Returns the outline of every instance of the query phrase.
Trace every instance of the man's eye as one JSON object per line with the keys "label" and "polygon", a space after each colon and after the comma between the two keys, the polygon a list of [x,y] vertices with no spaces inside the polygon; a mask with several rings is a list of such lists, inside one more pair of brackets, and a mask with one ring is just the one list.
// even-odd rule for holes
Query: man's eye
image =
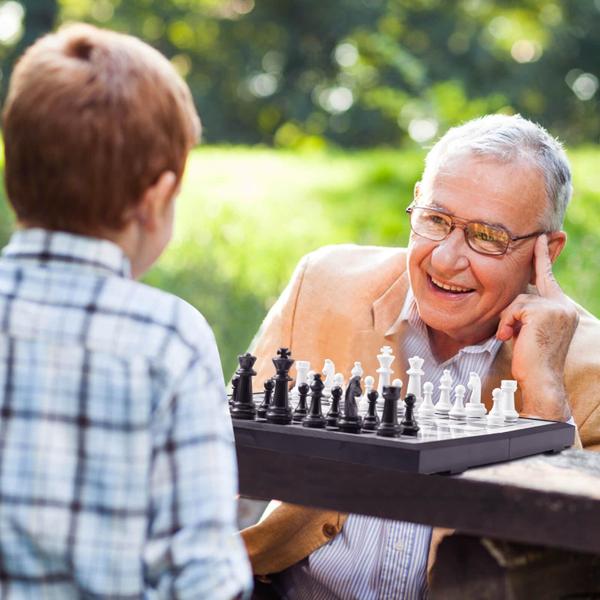
{"label": "man's eye", "polygon": [[446,225],[447,221],[442,216],[433,214],[430,214],[425,216],[426,220],[431,224],[436,225]]}
{"label": "man's eye", "polygon": [[480,241],[498,242],[498,235],[494,232],[482,230],[474,231],[474,237]]}

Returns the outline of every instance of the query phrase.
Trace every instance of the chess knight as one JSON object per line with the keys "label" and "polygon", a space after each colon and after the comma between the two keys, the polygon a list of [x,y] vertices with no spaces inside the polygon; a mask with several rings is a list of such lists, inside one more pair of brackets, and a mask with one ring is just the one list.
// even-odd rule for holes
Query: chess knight
{"label": "chess knight", "polygon": [[[260,382],[271,375],[270,358],[280,346],[290,347],[294,355],[320,365],[329,357],[340,371],[349,372],[355,360],[360,360],[366,374],[376,374],[379,348],[392,346],[398,365],[406,365],[408,355],[425,355],[425,381],[430,366],[453,370],[455,384],[469,385],[469,371],[478,371],[482,378],[481,398],[490,409],[493,390],[501,380],[517,380],[516,408],[521,415],[572,422],[578,427],[577,445],[600,451],[600,356],[598,349],[600,322],[563,293],[551,271],[567,240],[561,224],[572,193],[570,166],[560,144],[539,126],[519,116],[490,115],[449,130],[429,152],[421,180],[415,185],[414,198],[406,210],[411,229],[408,249],[349,245],[325,247],[302,258],[284,292],[267,316],[253,344]],[[311,590],[340,597],[372,597],[385,570],[407,561],[408,584],[400,575],[390,597],[404,597],[408,589],[425,591],[427,566],[432,564],[439,532],[423,534],[423,526],[382,522],[377,519],[282,504],[243,534],[256,575],[280,573],[279,580],[289,598],[310,598]],[[413,548],[401,558],[390,558],[388,549],[397,543]],[[397,373],[407,388],[406,371],[398,366]],[[414,351],[415,344],[427,349],[427,354]]]}

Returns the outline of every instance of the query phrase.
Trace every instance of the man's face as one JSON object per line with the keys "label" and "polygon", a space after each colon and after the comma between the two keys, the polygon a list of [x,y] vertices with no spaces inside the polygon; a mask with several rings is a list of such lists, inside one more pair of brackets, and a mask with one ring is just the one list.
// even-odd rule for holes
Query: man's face
{"label": "man's face", "polygon": [[[464,345],[479,342],[495,333],[501,311],[520,293],[524,291],[531,278],[535,237],[513,243],[504,256],[493,256],[478,254],[467,245],[462,228],[457,227],[443,241],[432,241],[411,233],[408,257],[409,277],[421,318],[433,332],[441,333]],[[491,159],[468,156],[454,159],[441,168],[429,185],[417,188],[415,198],[417,205],[437,207],[457,217],[505,226],[513,237],[527,234],[543,229],[546,206],[544,183],[541,173],[526,163],[504,164]]]}

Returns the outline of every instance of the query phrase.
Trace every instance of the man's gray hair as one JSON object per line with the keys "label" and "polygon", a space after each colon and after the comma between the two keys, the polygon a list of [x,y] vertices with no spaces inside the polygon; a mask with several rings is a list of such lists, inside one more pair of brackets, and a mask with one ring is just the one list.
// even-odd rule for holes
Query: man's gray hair
{"label": "man's gray hair", "polygon": [[549,217],[551,230],[561,230],[566,209],[572,194],[571,172],[568,160],[560,142],[549,134],[543,127],[518,115],[511,116],[498,114],[481,117],[451,129],[435,144],[426,157],[422,182],[431,181],[447,160],[465,154],[495,158],[503,162],[512,162],[523,159],[531,162],[543,174],[550,212]]}

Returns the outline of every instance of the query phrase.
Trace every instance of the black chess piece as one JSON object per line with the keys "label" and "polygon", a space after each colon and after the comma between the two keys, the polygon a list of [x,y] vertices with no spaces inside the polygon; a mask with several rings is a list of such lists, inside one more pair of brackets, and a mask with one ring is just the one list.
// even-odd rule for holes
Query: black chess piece
{"label": "black chess piece", "polygon": [[239,375],[235,374],[232,378],[231,383],[232,391],[231,395],[229,399],[229,406],[231,407],[235,401],[237,396],[237,391],[239,383]]}
{"label": "black chess piece", "polygon": [[303,383],[298,386],[299,400],[298,404],[296,408],[293,413],[293,422],[300,422],[307,416],[308,412],[307,401],[307,397],[310,389],[307,383]]}
{"label": "black chess piece", "polygon": [[398,423],[397,408],[397,404],[401,391],[399,387],[393,386],[384,386],[382,392],[384,399],[384,407],[381,422],[376,432],[378,436],[387,437],[397,437],[400,433],[400,426]]}
{"label": "black chess piece", "polygon": [[331,396],[332,400],[330,409],[326,417],[326,421],[327,427],[333,428],[337,428],[338,420],[340,416],[339,408],[343,390],[341,386],[334,386],[331,390]]}
{"label": "black chess piece", "polygon": [[362,390],[360,384],[360,376],[356,376],[351,378],[345,392],[344,403],[344,408],[342,416],[338,420],[338,426],[341,431],[348,433],[361,433],[362,419],[358,413],[356,398],[362,396]]}
{"label": "black chess piece", "polygon": [[419,430],[419,427],[414,416],[414,408],[416,401],[416,397],[412,394],[407,394],[404,400],[406,407],[405,415],[401,423],[401,435],[416,436]]}
{"label": "black chess piece", "polygon": [[232,418],[248,420],[254,420],[256,413],[256,408],[253,401],[252,382],[252,377],[256,375],[256,371],[252,370],[257,358],[249,353],[238,356],[239,367],[235,374],[238,376],[238,383],[236,387],[236,391],[235,398],[232,403],[230,411]]}
{"label": "black chess piece", "polygon": [[362,429],[365,431],[375,431],[379,425],[380,421],[376,408],[377,400],[379,396],[378,391],[374,389],[369,392],[367,396],[368,400],[368,410],[367,415],[363,418],[363,422]]}
{"label": "black chess piece", "polygon": [[266,420],[270,423],[282,425],[286,425],[292,423],[292,411],[289,405],[288,388],[288,383],[293,380],[289,375],[289,371],[294,362],[287,348],[280,348],[277,353],[278,357],[271,359],[276,369],[276,374],[274,378],[275,384],[273,399],[266,413]]}
{"label": "black chess piece", "polygon": [[272,379],[267,379],[264,383],[264,391],[263,400],[257,409],[257,419],[265,420],[267,411],[270,405],[273,391],[275,384]]}
{"label": "black chess piece", "polygon": [[322,413],[321,406],[321,402],[325,385],[323,381],[320,373],[316,373],[310,387],[311,391],[311,401],[309,414],[302,420],[302,424],[304,427],[315,428],[325,428],[326,424],[326,420]]}

